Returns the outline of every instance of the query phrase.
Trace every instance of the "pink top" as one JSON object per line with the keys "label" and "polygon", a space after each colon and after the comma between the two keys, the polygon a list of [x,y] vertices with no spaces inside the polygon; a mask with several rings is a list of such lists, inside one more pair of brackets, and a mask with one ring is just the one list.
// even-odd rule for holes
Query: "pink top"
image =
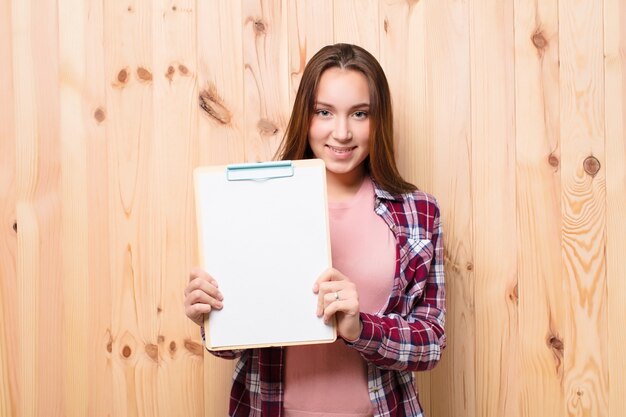
{"label": "pink top", "polygon": [[[365,363],[357,351],[348,348],[341,339],[331,344],[296,346],[286,348],[284,405],[285,417],[318,417],[322,416],[347,417],[372,417],[373,409],[369,396]],[[384,310],[392,288],[396,261],[396,239],[385,223],[374,211],[375,194],[371,180],[367,177],[360,189],[351,200],[339,203],[329,202],[331,245],[333,266],[353,281],[358,289],[361,312],[374,313]]]}

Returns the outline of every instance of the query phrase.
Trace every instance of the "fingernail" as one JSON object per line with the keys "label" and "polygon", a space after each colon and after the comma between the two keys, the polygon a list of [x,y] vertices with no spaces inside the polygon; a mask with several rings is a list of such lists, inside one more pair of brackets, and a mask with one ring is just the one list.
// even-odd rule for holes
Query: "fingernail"
{"label": "fingernail", "polygon": [[219,302],[217,303],[216,304],[216,308],[220,309],[223,308],[223,303]]}
{"label": "fingernail", "polygon": [[224,298],[222,294],[221,293],[217,293],[219,294],[217,295],[219,300],[222,301]]}

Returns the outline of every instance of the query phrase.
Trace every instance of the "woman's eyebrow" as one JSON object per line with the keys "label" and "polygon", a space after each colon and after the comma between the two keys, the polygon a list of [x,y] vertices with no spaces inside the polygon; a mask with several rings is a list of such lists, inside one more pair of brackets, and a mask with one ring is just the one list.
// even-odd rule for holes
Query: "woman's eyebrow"
{"label": "woman's eyebrow", "polygon": [[[350,107],[351,110],[356,109],[370,108],[370,104],[366,102],[363,102]],[[319,106],[327,107],[332,109],[336,108],[332,104],[320,101],[316,101],[314,105]]]}

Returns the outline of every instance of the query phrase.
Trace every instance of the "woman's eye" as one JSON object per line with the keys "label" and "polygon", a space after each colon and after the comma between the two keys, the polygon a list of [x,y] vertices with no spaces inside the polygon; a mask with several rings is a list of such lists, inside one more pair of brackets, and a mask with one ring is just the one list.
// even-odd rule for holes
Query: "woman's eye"
{"label": "woman's eye", "polygon": [[367,112],[363,111],[358,111],[354,113],[354,116],[358,119],[362,119],[367,118],[368,114]]}
{"label": "woman's eye", "polygon": [[316,114],[322,117],[328,117],[330,116],[330,112],[327,110],[321,109],[316,111]]}

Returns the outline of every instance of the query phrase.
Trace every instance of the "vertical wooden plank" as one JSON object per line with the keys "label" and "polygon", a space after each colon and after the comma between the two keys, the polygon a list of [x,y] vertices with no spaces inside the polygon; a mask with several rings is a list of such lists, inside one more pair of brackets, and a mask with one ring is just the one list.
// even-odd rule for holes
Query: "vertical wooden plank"
{"label": "vertical wooden plank", "polygon": [[560,130],[562,142],[562,172],[561,176],[563,224],[562,237],[562,254],[565,277],[565,293],[570,302],[567,319],[568,324],[564,345],[565,373],[563,383],[568,415],[604,416],[608,414],[607,302],[606,263],[605,255],[606,247],[606,179],[605,162],[603,44],[603,2],[559,1],[560,107]]}
{"label": "vertical wooden plank", "polygon": [[113,391],[112,409],[115,416],[145,416],[158,415],[157,392],[157,364],[151,356],[157,336],[156,314],[161,281],[158,276],[152,276],[153,248],[161,242],[149,240],[159,232],[145,229],[146,222],[158,221],[159,213],[152,210],[151,200],[158,192],[150,181],[152,156],[154,151],[153,136],[153,83],[154,71],[152,67],[152,1],[138,0],[124,3],[104,2],[107,98],[109,121],[106,127],[109,183],[109,213],[112,314],[111,338]]}
{"label": "vertical wooden plank", "polygon": [[287,11],[286,0],[243,0],[244,29],[243,38],[244,90],[245,134],[246,160],[250,162],[272,160],[283,136],[289,117],[289,64],[287,34]]}
{"label": "vertical wooden plank", "polygon": [[[475,347],[474,274],[471,178],[471,151],[472,147],[470,110],[469,17],[468,2],[452,0],[425,3],[424,39],[427,91],[425,101],[425,114],[414,115],[421,118],[428,117],[432,126],[431,135],[423,138],[412,137],[408,140],[430,143],[433,151],[433,162],[432,171],[423,173],[427,179],[424,183],[432,185],[431,191],[439,201],[444,229],[446,294],[447,298],[446,329],[448,345],[443,354],[441,362],[430,374],[419,374],[420,389],[424,387],[423,378],[430,376],[430,416],[445,417],[465,416],[476,417]],[[412,44],[420,40],[411,39]]]}
{"label": "vertical wooden plank", "polygon": [[[88,403],[87,416],[92,417],[107,415],[113,416],[113,393],[112,360],[113,345],[112,334],[111,260],[110,253],[111,244],[109,227],[111,216],[109,208],[109,177],[108,173],[109,157],[106,130],[109,120],[106,98],[106,83],[111,81],[107,79],[105,66],[104,5],[100,0],[90,0],[85,4],[84,25],[85,35],[84,54],[85,64],[82,114],[86,157],[85,191],[87,219],[87,234],[86,238],[87,254],[87,273],[88,327],[87,331]],[[66,255],[69,259],[71,253]]]}
{"label": "vertical wooden plank", "polygon": [[57,2],[38,3],[25,1],[12,3],[13,59],[16,159],[16,214],[18,226],[17,261],[19,335],[17,343],[22,356],[19,366],[22,391],[20,409],[24,416],[34,416],[44,412],[53,415],[62,414],[62,343],[61,333],[62,293],[60,276],[59,167],[59,133],[57,31]]}
{"label": "vertical wooden plank", "polygon": [[149,200],[150,212],[156,213],[141,228],[152,231],[144,242],[148,247],[147,278],[161,281],[158,307],[151,313],[158,318],[158,335],[146,345],[146,353],[158,366],[158,416],[176,415],[202,416],[202,346],[197,333],[189,337],[185,325],[188,320],[181,313],[184,309],[182,296],[191,262],[191,244],[195,243],[189,226],[192,222],[193,193],[191,188],[196,146],[198,105],[196,82],[196,2],[192,0],[176,1],[163,0],[153,3],[154,82],[154,149],[150,177],[152,193]]}
{"label": "vertical wooden plank", "polygon": [[380,0],[338,0],[334,2],[334,43],[342,42],[356,44],[366,49],[376,57],[380,57],[380,43],[381,21],[379,18]]}
{"label": "vertical wooden plank", "polygon": [[67,415],[99,415],[111,413],[110,332],[110,297],[107,253],[108,249],[107,206],[102,194],[106,192],[106,147],[104,139],[104,128],[99,125],[107,118],[104,103],[103,38],[102,4],[95,1],[89,3],[61,1],[59,5],[60,51],[60,83],[62,175],[62,245],[64,302],[63,324],[64,348],[63,352],[64,410]]}
{"label": "vertical wooden plank", "polygon": [[[380,2],[379,13],[380,62],[387,76],[392,96],[394,116],[395,155],[400,172],[406,180],[415,184],[421,189],[429,192],[432,188],[432,174],[434,167],[434,155],[432,137],[432,115],[427,107],[426,102],[431,93],[427,77],[426,51],[424,42],[425,30],[425,2],[393,1]],[[417,386],[421,403],[426,415],[431,415],[431,374],[417,374]]]}
{"label": "vertical wooden plank", "polygon": [[620,417],[626,408],[626,368],[624,364],[624,346],[626,346],[626,334],[622,331],[626,317],[626,279],[626,264],[623,256],[626,252],[626,218],[623,211],[626,205],[626,54],[626,3],[620,0],[604,0],[604,57],[606,150],[606,260],[607,264],[608,364],[609,378],[608,395],[608,417]]}
{"label": "vertical wooden plank", "polygon": [[432,143],[427,140],[432,134],[429,115],[425,100],[429,93],[429,87],[426,77],[424,40],[424,2],[410,2],[390,0],[380,4],[381,29],[380,34],[380,62],[388,79],[392,95],[394,110],[394,133],[396,140],[396,157],[401,174],[408,180],[424,190],[431,190],[430,175],[433,169],[433,156]]}
{"label": "vertical wooden plank", "polygon": [[[38,414],[37,401],[38,396],[36,368],[37,358],[35,336],[37,329],[39,291],[37,278],[39,269],[39,258],[38,241],[39,229],[33,202],[36,187],[37,149],[37,127],[31,120],[37,120],[34,86],[32,82],[33,61],[31,46],[30,19],[31,15],[30,2],[13,3],[11,23],[13,43],[12,48],[13,54],[12,58],[14,81],[15,147],[16,175],[16,221],[18,229],[17,240],[17,261],[16,265],[17,285],[17,315],[20,319],[16,341],[20,361],[17,367],[18,395],[16,408],[24,417],[33,417]],[[31,251],[24,253],[27,248]]]}
{"label": "vertical wooden plank", "polygon": [[[241,1],[221,0],[214,2],[198,2],[197,47],[198,75],[197,75],[199,102],[197,155],[194,165],[219,164],[245,161],[244,138],[245,134],[242,43],[243,21]],[[209,417],[227,415],[234,362],[217,358],[204,350],[204,416]],[[194,208],[191,206],[192,218],[187,229],[193,242],[193,264],[198,262],[196,225]],[[187,319],[186,331],[189,338],[199,341],[199,331],[196,325]]]}
{"label": "vertical wooden plank", "polygon": [[199,158],[195,163],[206,164],[224,164],[244,161],[245,157],[244,141],[245,137],[242,36],[244,20],[241,7],[241,1],[231,1],[221,0],[212,2],[198,2],[197,42],[199,111],[198,121],[199,139]]}
{"label": "vertical wooden plank", "polygon": [[18,415],[21,382],[18,378],[18,366],[21,362],[20,353],[18,349],[19,336],[18,309],[17,299],[16,252],[18,227],[15,216],[16,192],[16,135],[14,123],[15,114],[14,105],[12,42],[12,1],[2,0],[0,4],[0,62],[6,63],[3,68],[3,75],[0,79],[0,146],[0,417]]}
{"label": "vertical wooden plank", "polygon": [[561,415],[566,407],[561,385],[564,370],[563,355],[563,341],[565,330],[565,307],[569,304],[562,297],[563,277],[561,263],[561,236],[559,116],[558,7],[557,2],[515,1],[516,152],[517,179],[518,269],[520,313],[519,318],[520,331],[521,407],[523,416],[550,415]]}
{"label": "vertical wooden plank", "polygon": [[[404,178],[425,190],[431,190],[431,173],[433,167],[431,142],[427,139],[432,137],[429,123],[431,119],[426,106],[426,100],[429,95],[426,73],[424,34],[424,3],[412,3],[401,1],[387,1],[379,5],[379,16],[380,26],[379,39],[380,55],[379,60],[387,76],[392,95],[394,119],[395,153],[399,169]],[[430,374],[418,374],[417,383],[421,403],[427,415],[431,415],[431,404],[430,393],[431,389]]]}
{"label": "vertical wooden plank", "polygon": [[295,98],[305,65],[314,54],[324,46],[333,44],[333,0],[321,0],[314,2],[303,0],[288,0],[288,32],[289,54],[289,97],[290,109]]}
{"label": "vertical wooden plank", "polygon": [[519,416],[518,380],[518,308],[516,204],[515,152],[513,24],[513,1],[470,2],[471,111],[472,129],[472,170],[471,174],[473,206],[476,336],[476,386],[477,416],[491,417],[504,416]]}
{"label": "vertical wooden plank", "polygon": [[[29,278],[38,280],[39,298],[36,339],[37,349],[37,360],[36,365],[38,389],[38,408],[53,415],[63,413],[63,364],[62,360],[63,348],[62,325],[63,303],[61,244],[62,223],[60,201],[61,194],[60,173],[60,133],[58,36],[59,36],[57,0],[43,3],[31,2],[32,45],[30,45],[33,56],[33,82],[35,86],[35,100],[37,107],[37,141],[36,145],[38,162],[33,207],[37,217],[38,240],[29,241],[27,250],[32,250],[32,245],[39,245],[38,252],[40,270]],[[22,255],[27,256],[24,252],[25,247],[18,247],[18,258]],[[18,171],[27,166],[20,167],[21,160],[18,156]],[[29,279],[24,276],[17,279]],[[46,340],[45,345],[39,340]],[[31,116],[30,123],[34,123]]]}
{"label": "vertical wooden plank", "polygon": [[87,239],[86,162],[86,135],[83,114],[83,95],[86,87],[85,64],[87,15],[82,1],[72,0],[58,0],[59,38],[59,72],[61,179],[61,240],[63,305],[62,325],[63,333],[62,379],[63,395],[63,415],[77,417],[87,415],[88,393],[87,344],[88,330],[88,300],[87,296],[88,278],[88,246],[84,245]]}

